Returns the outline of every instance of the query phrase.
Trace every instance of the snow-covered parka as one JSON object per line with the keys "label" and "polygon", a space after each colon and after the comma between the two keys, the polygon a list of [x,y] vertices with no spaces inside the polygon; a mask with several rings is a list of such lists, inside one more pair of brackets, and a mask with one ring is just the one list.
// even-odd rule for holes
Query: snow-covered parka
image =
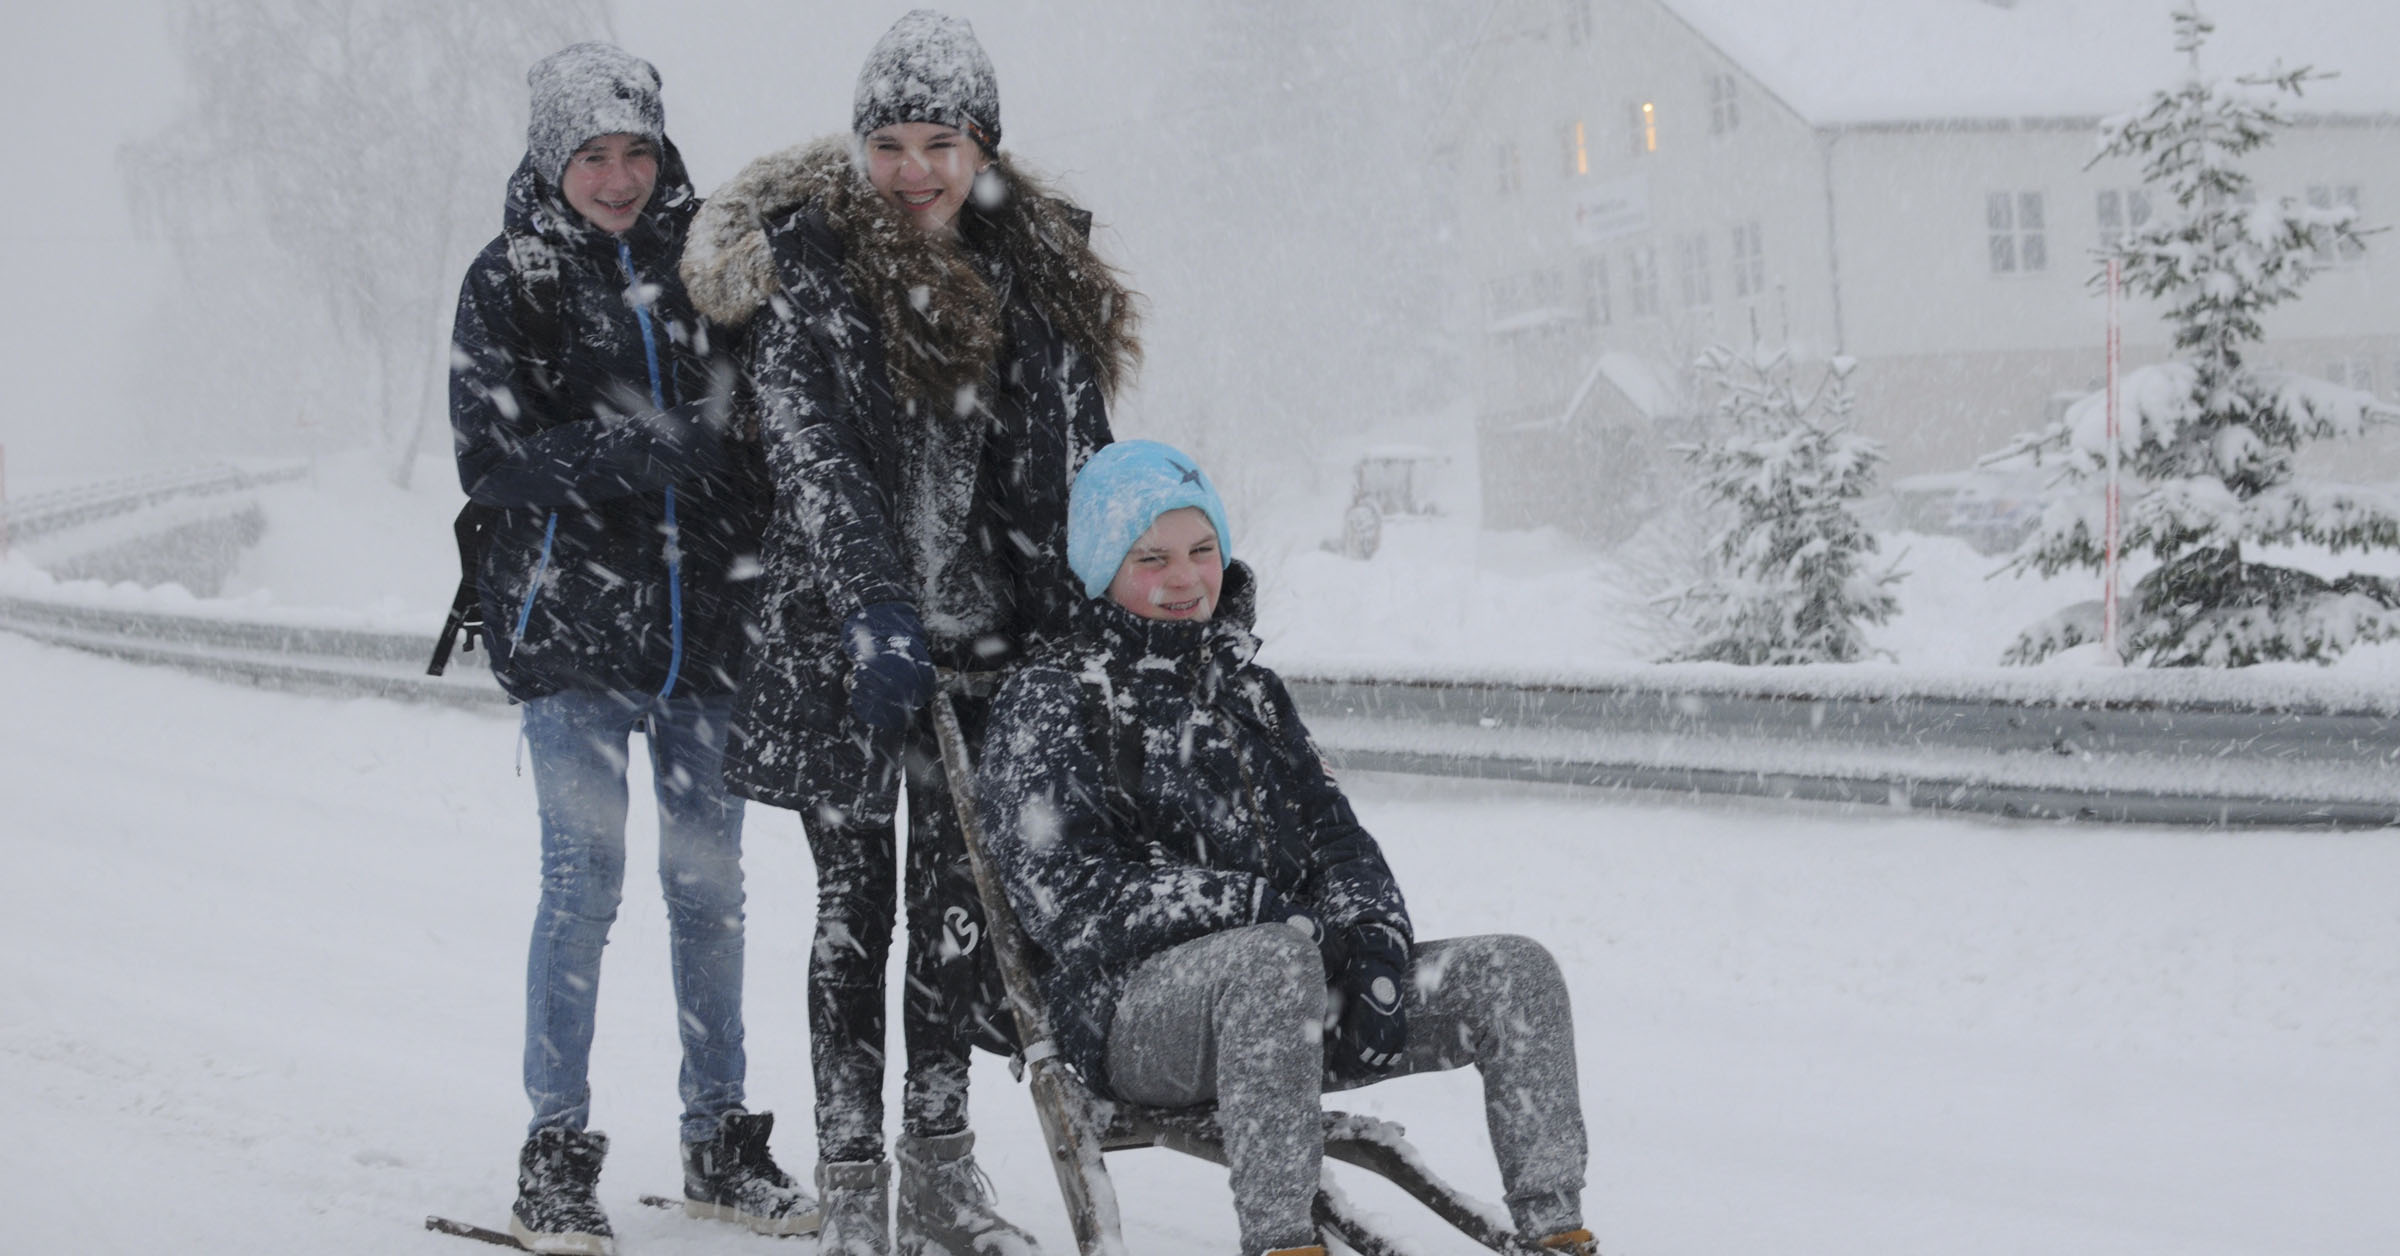
{"label": "snow-covered parka", "polygon": [[690,697],[732,693],[752,620],[749,587],[769,498],[756,447],[721,436],[730,366],[712,351],[675,268],[697,203],[677,150],[662,142],[659,177],[649,207],[622,237],[601,232],[574,211],[529,155],[508,182],[503,231],[475,258],[462,285],[453,333],[450,411],[461,483],[471,501],[495,510],[476,580],[495,673],[510,696],[522,701],[567,689]]}
{"label": "snow-covered parka", "polygon": [[1253,661],[1259,640],[1250,632],[1253,582],[1246,565],[1228,567],[1218,612],[1206,622],[1147,620],[1103,598],[1078,604],[1073,634],[1015,671],[993,702],[977,784],[979,811],[990,856],[1030,942],[1053,1029],[1065,1058],[1104,1090],[1106,1036],[1128,973],[1150,955],[1224,930],[1258,923],[1267,889],[1310,910],[1335,935],[1370,920],[1412,933],[1403,897],[1377,845],[1327,771],[1280,678]]}
{"label": "snow-covered parka", "polygon": [[[743,678],[727,760],[728,787],[747,797],[844,824],[885,822],[895,811],[898,747],[853,720],[845,690],[851,664],[838,638],[842,622],[865,606],[900,601],[924,611],[937,664],[995,667],[1063,618],[1074,594],[1064,558],[1067,488],[1084,459],[1111,440],[1105,402],[1139,355],[1128,293],[1088,245],[1089,218],[1004,158],[996,159],[960,216],[960,243],[934,239],[918,229],[867,184],[848,136],[806,144],[761,158],[715,193],[694,227],[683,273],[700,311],[739,333],[738,356],[775,488],[776,506],[764,540],[763,634]],[[972,639],[945,639],[933,611],[922,538],[902,536],[900,522],[926,447],[937,438],[979,441],[971,503],[939,515],[997,595]]]}

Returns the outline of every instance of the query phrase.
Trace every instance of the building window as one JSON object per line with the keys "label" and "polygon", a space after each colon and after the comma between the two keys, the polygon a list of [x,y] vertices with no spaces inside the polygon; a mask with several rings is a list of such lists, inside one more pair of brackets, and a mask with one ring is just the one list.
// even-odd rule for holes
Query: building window
{"label": "building window", "polygon": [[1714,136],[1728,134],[1739,126],[1740,110],[1737,92],[1737,79],[1731,73],[1711,74],[1708,79],[1708,92],[1710,103],[1710,134]]}
{"label": "building window", "polygon": [[1486,283],[1486,298],[1490,320],[1495,324],[1541,311],[1564,311],[1564,272],[1556,270],[1531,270],[1498,277]]}
{"label": "building window", "polygon": [[2375,363],[2371,355],[2349,358],[2336,358],[2327,363],[2324,373],[2326,379],[2333,384],[2356,389],[2372,394],[2376,394]]}
{"label": "building window", "polygon": [[1581,46],[1589,41],[1593,32],[1593,17],[1591,0],[1562,0],[1565,9],[1564,24],[1567,41],[1571,46]]}
{"label": "building window", "polygon": [[2028,274],[2046,271],[2047,251],[2043,192],[1994,192],[1987,194],[1987,228],[1991,271],[1995,274]]}
{"label": "building window", "polygon": [[2134,233],[2146,225],[2151,219],[2151,207],[2147,191],[2141,188],[2119,189],[2102,189],[2097,195],[2096,212],[2098,226],[2099,246],[2103,252],[2116,251]]}
{"label": "building window", "polygon": [[[2309,209],[2321,211],[2344,209],[2352,211],[2352,225],[2355,230],[2360,199],[2359,185],[2311,185],[2306,190],[2306,199]],[[2337,245],[2329,238],[2316,249],[2316,259],[2320,265],[2333,265],[2357,261],[2363,254],[2363,244],[2355,238],[2343,239]]]}
{"label": "building window", "polygon": [[1658,143],[1656,109],[1653,102],[1641,101],[1630,105],[1631,139],[1631,150],[1636,156],[1656,152]]}
{"label": "building window", "polygon": [[1753,221],[1737,224],[1732,229],[1732,252],[1733,292],[1737,298],[1757,295],[1765,291],[1762,234],[1761,223]]}
{"label": "building window", "polygon": [[1584,260],[1582,268],[1584,311],[1586,322],[1594,327],[1608,325],[1612,320],[1610,280],[1607,262],[1604,257],[1591,257]]}
{"label": "building window", "polygon": [[1707,236],[1695,234],[1682,237],[1678,240],[1679,294],[1685,306],[1695,308],[1708,305],[1713,301]]}
{"label": "building window", "polygon": [[1660,290],[1657,258],[1654,246],[1644,245],[1627,250],[1627,292],[1629,312],[1633,317],[1649,317],[1659,314]]}
{"label": "building window", "polygon": [[1583,121],[1576,121],[1562,129],[1562,143],[1565,159],[1565,168],[1568,174],[1574,176],[1589,174],[1589,157],[1586,126]]}
{"label": "building window", "polygon": [[1523,187],[1522,161],[1517,145],[1512,142],[1503,141],[1495,147],[1497,191],[1504,196],[1513,195]]}

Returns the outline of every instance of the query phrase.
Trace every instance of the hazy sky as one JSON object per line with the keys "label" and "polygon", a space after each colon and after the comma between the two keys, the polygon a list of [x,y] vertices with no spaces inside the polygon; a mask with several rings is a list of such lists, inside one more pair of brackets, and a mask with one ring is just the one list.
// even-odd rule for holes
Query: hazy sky
{"label": "hazy sky", "polygon": [[115,150],[122,141],[161,125],[171,114],[179,84],[156,0],[92,0],[78,4],[0,4],[0,81],[10,83],[20,117],[30,123],[15,139],[22,162],[9,196],[0,199],[0,268],[13,292],[0,319],[0,371],[10,382],[9,403],[0,409],[0,443],[8,448],[10,493],[19,495],[49,479],[106,474],[112,461],[137,457],[120,443],[87,439],[93,427],[111,427],[125,400],[126,352],[136,321],[147,317],[163,291],[169,260],[162,246],[137,239],[125,209]]}
{"label": "hazy sky", "polygon": [[[974,22],[1000,76],[1006,147],[1096,212],[1103,246],[1153,299],[1151,401],[1167,395],[1187,418],[1209,410],[1210,378],[1243,373],[1196,361],[1267,313],[1292,310],[1290,263],[1271,254],[1320,234],[1306,265],[1371,267],[1340,233],[1374,207],[1354,203],[1370,181],[1341,175],[1341,162],[1392,162],[1363,141],[1385,144],[1399,119],[1359,88],[1437,68],[1418,36],[1455,19],[1446,1],[1223,0],[1172,6],[1127,5],[1111,0],[994,0],[945,6]],[[227,347],[196,337],[176,372],[232,372],[234,389],[185,387],[198,426],[258,394],[260,414],[294,407],[271,394],[276,352],[185,287],[164,247],[135,236],[125,208],[119,146],[160,129],[183,98],[167,22],[175,0],[100,0],[86,5],[0,5],[0,64],[42,128],[25,137],[33,194],[10,197],[0,260],[23,294],[0,327],[15,398],[0,416],[15,492],[205,449],[168,450],[156,431],[185,432],[176,385],[128,387],[145,364],[160,361],[154,328],[232,331]],[[661,67],[670,127],[705,192],[762,152],[847,127],[853,81],[867,48],[908,3],[796,4],[786,0],[620,0],[614,6],[616,39]],[[1305,199],[1253,183],[1286,165],[1273,145],[1301,139],[1301,159],[1321,163]],[[1295,120],[1286,104],[1335,88],[1331,112]],[[506,161],[489,170],[491,215],[475,232],[497,230]],[[518,137],[478,137],[477,152],[514,151]],[[1338,305],[1312,321],[1334,333],[1349,325]],[[128,414],[137,406],[153,420],[148,438]],[[1300,401],[1289,387],[1268,395],[1267,402]],[[1327,275],[1326,288],[1355,287],[1354,279]],[[1291,379],[1307,362],[1286,360],[1278,369]],[[1259,410],[1257,394],[1230,409]],[[281,298],[297,311],[307,293]]]}

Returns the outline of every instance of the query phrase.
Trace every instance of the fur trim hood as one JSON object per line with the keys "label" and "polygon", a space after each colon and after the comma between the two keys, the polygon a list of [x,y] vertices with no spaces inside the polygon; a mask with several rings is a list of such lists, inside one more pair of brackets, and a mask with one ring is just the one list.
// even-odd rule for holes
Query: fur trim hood
{"label": "fur trim hood", "polygon": [[841,279],[882,328],[894,388],[904,396],[945,402],[983,384],[1005,342],[1004,292],[978,258],[989,258],[1091,365],[1105,393],[1113,398],[1141,360],[1133,293],[1089,245],[1089,217],[1002,154],[979,179],[959,224],[967,247],[922,233],[866,183],[849,137],[828,137],[759,158],[708,198],[687,239],[680,271],[698,311],[724,327],[742,328],[782,289],[773,238],[794,211],[809,211],[839,242]]}

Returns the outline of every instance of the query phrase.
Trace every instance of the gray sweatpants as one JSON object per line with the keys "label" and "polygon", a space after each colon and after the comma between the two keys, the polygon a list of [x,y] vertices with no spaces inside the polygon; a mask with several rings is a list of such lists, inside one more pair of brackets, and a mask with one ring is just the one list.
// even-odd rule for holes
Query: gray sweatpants
{"label": "gray sweatpants", "polygon": [[[1106,1048],[1109,1077],[1116,1094],[1134,1103],[1173,1108],[1216,1100],[1245,1254],[1317,1242],[1310,1212],[1324,1150],[1320,1114],[1327,1001],[1322,963],[1314,946],[1288,927],[1266,924],[1231,930],[1164,951],[1135,968],[1115,1012]],[[1554,959],[1537,941],[1510,934],[1420,942],[1406,995],[1407,1051],[1392,1076],[1476,1065],[1481,1073],[1487,1126],[1512,1216],[1520,1232],[1536,1239],[1580,1226],[1586,1150],[1568,998]]]}

